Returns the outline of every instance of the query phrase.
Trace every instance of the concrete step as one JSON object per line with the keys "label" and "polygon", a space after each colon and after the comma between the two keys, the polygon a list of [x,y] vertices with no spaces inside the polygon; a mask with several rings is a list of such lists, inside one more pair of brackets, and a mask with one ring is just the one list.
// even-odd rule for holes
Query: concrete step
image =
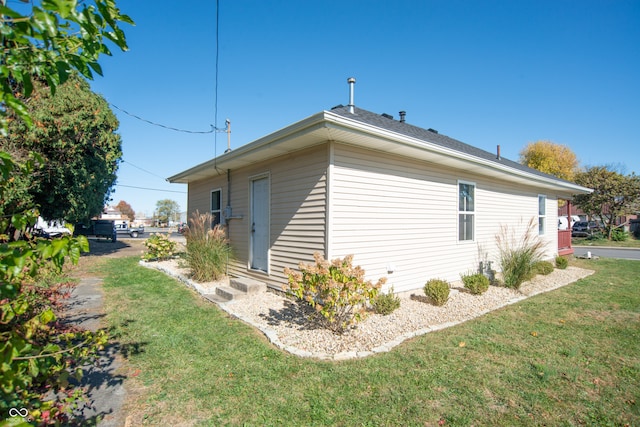
{"label": "concrete step", "polygon": [[265,283],[251,278],[236,277],[230,279],[230,287],[243,292],[249,295],[266,292],[267,287]]}
{"label": "concrete step", "polygon": [[210,294],[205,294],[201,295],[207,300],[216,303],[221,303],[228,302],[229,300],[220,295],[218,295],[214,293]]}
{"label": "concrete step", "polygon": [[227,301],[241,299],[245,298],[249,295],[245,292],[228,286],[217,286],[215,292],[215,294],[220,297]]}

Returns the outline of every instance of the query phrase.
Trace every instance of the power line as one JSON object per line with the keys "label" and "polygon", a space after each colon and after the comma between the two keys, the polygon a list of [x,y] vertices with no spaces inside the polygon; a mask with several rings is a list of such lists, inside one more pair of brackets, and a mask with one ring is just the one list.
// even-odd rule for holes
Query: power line
{"label": "power line", "polygon": [[178,132],[194,134],[207,134],[214,133],[219,130],[222,131],[222,129],[217,129],[214,125],[210,125],[211,129],[208,131],[195,131],[176,128],[157,123],[143,118],[127,111],[119,107],[112,103],[108,103],[113,107],[122,112],[132,117],[149,124],[166,129]]}
{"label": "power line", "polygon": [[116,184],[116,186],[130,188],[146,190],[153,191],[167,192],[176,193],[187,194],[187,192],[185,191],[169,190],[150,188],[142,187],[125,185],[123,184]]}
{"label": "power line", "polygon": [[162,179],[166,181],[166,178],[149,171],[146,170],[129,162],[122,159],[122,163],[126,163],[131,166],[138,169],[151,175]]}

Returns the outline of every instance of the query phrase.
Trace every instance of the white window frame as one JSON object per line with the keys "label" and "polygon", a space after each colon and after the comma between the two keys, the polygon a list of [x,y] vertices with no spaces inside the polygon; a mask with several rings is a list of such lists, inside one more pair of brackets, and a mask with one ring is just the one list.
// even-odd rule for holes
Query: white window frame
{"label": "white window frame", "polygon": [[[477,186],[475,182],[466,181],[462,180],[458,180],[456,188],[457,190],[456,204],[457,208],[457,239],[458,243],[467,243],[475,241],[476,232],[476,227],[477,199],[476,201]],[[473,206],[473,210],[460,209],[460,199],[461,185],[468,185],[473,187],[473,194],[472,198]],[[471,228],[471,239],[466,239],[468,238],[461,239],[461,231],[460,227],[461,223],[461,215],[470,216],[472,217]],[[465,231],[465,238],[467,234]]]}
{"label": "white window frame", "polygon": [[[211,190],[210,201],[210,212],[213,217],[211,227],[213,229],[215,225],[221,224],[222,204],[222,188],[219,188]],[[218,209],[213,209],[213,203],[214,193],[219,193],[219,198]]]}
{"label": "white window frame", "polygon": [[547,196],[542,194],[538,194],[538,235],[546,235],[546,214]]}

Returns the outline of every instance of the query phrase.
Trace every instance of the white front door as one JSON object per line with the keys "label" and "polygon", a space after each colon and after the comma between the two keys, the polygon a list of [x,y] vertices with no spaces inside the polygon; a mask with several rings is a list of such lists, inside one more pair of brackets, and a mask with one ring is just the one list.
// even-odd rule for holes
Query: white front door
{"label": "white front door", "polygon": [[269,229],[269,181],[268,177],[256,179],[251,181],[251,216],[250,245],[251,249],[250,256],[250,268],[268,272]]}

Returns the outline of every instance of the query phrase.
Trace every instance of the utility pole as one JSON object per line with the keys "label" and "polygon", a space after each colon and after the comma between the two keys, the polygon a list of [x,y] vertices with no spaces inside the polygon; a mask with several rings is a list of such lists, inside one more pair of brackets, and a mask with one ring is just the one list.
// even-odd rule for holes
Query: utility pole
{"label": "utility pole", "polygon": [[227,148],[225,152],[226,153],[230,152],[231,151],[230,142],[230,138],[231,130],[230,123],[231,123],[229,119],[227,118],[225,121],[226,126],[227,140]]}

